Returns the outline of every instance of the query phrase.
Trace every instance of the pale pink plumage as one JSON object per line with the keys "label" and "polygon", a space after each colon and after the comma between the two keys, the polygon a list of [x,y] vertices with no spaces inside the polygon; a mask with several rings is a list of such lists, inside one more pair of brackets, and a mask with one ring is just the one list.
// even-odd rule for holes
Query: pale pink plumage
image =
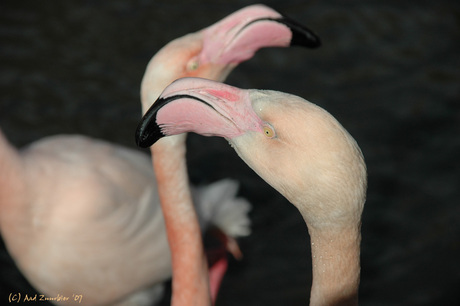
{"label": "pale pink plumage", "polygon": [[[9,251],[19,268],[36,289],[47,296],[83,294],[83,304],[124,304],[135,300],[137,305],[149,305],[161,294],[161,283],[171,276],[170,253],[150,159],[146,154],[103,141],[75,135],[63,135],[47,137],[28,146],[19,152],[9,144],[0,130],[0,225],[1,233]],[[236,182],[223,181],[197,190],[195,196],[203,229],[213,224],[227,231],[225,223],[232,223],[228,230],[234,236],[247,235],[249,223],[246,215],[250,205],[242,199],[234,199],[236,192]],[[228,206],[241,212],[235,220],[228,222]]]}

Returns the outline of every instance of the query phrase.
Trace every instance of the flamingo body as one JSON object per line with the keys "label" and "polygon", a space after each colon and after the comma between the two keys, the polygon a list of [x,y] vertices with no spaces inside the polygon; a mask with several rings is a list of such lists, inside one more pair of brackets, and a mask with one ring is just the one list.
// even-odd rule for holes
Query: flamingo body
{"label": "flamingo body", "polygon": [[[11,146],[0,131],[0,229],[9,251],[23,273],[36,289],[48,296],[80,294],[84,296],[83,303],[94,305],[124,303],[142,297],[147,306],[157,297],[162,290],[157,286],[171,277],[171,258],[154,175],[149,156],[138,151],[80,135],[61,135],[44,138],[19,151]],[[250,205],[243,199],[232,201],[236,193],[235,182],[223,181],[207,187],[201,187],[194,193],[197,203],[202,203],[200,219],[204,229],[211,225],[221,226],[216,218],[232,225],[229,231],[237,235],[247,235],[249,223],[246,214]],[[233,203],[242,209],[235,223],[225,217]]]}

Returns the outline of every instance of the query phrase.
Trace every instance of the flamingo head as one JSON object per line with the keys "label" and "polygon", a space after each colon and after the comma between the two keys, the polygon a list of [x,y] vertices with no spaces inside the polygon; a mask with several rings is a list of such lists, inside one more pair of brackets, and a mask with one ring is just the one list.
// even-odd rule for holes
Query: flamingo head
{"label": "flamingo head", "polygon": [[297,96],[274,91],[258,90],[244,90],[217,82],[198,78],[184,78],[176,81],[166,88],[152,108],[147,112],[137,129],[136,136],[138,145],[145,147],[151,145],[161,137],[188,132],[193,132],[207,136],[218,136],[226,138],[239,155],[254,171],[298,208],[308,225],[316,227],[339,227],[359,223],[365,199],[366,181],[366,168],[361,151],[353,138],[334,117],[323,109]]}
{"label": "flamingo head", "polygon": [[285,47],[296,45],[314,48],[320,46],[320,40],[312,31],[266,6],[262,5],[253,5],[235,12],[213,25],[195,33],[189,34],[170,42],[155,55],[150,62],[144,75],[141,87],[141,93],[144,113],[159,95],[158,88],[162,89],[174,80],[184,77],[199,77],[221,81],[240,63],[249,59],[262,47]]}

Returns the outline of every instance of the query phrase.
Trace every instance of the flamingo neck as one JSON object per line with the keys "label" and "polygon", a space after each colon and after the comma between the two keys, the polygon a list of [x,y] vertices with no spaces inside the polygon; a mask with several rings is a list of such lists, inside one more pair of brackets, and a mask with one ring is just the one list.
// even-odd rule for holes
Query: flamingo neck
{"label": "flamingo neck", "polygon": [[332,229],[316,229],[309,226],[309,232],[311,239],[313,281],[310,299],[310,305],[358,305],[358,291],[360,275],[360,243],[361,237],[359,224],[348,228]]}
{"label": "flamingo neck", "polygon": [[[189,182],[186,161],[186,134],[182,134],[160,139],[155,145],[151,147],[153,167],[157,181],[158,192],[164,218],[168,240],[171,251],[172,273],[172,306],[193,305],[211,305],[207,263],[204,251],[200,227],[193,203]],[[165,88],[169,83],[167,78],[156,78],[159,74],[154,69],[159,69],[154,61],[155,56],[148,66],[141,87],[141,97],[143,112],[144,114],[151,105],[149,101],[154,101],[162,92],[160,84],[164,84]],[[156,80],[155,86],[151,84]]]}
{"label": "flamingo neck", "polygon": [[[164,145],[157,144],[152,147],[153,165],[157,178],[159,195],[165,221],[169,243],[171,249],[173,277],[172,282],[172,305],[211,305],[206,257],[204,253],[200,228],[192,200],[187,172],[185,154],[186,149],[182,142]],[[163,141],[171,141],[169,138]]]}

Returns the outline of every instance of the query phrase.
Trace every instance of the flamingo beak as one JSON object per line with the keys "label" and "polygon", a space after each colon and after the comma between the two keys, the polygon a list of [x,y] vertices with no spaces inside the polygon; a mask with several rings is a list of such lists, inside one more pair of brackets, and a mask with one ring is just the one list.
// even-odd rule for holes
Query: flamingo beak
{"label": "flamingo beak", "polygon": [[151,146],[162,137],[189,132],[194,132],[206,136],[220,136],[228,139],[239,136],[249,131],[263,132],[263,122],[253,110],[249,96],[249,92],[218,82],[200,78],[182,78],[169,85],[143,117],[137,128],[135,136],[137,145],[144,148]]}
{"label": "flamingo beak", "polygon": [[254,5],[242,9],[230,15],[219,22],[203,30],[203,50],[199,57],[199,61],[204,64],[208,63],[233,64],[237,64],[242,62],[251,58],[258,49],[266,47],[278,47],[301,46],[311,48],[315,48],[321,45],[319,37],[310,29],[270,8],[263,5]]}

